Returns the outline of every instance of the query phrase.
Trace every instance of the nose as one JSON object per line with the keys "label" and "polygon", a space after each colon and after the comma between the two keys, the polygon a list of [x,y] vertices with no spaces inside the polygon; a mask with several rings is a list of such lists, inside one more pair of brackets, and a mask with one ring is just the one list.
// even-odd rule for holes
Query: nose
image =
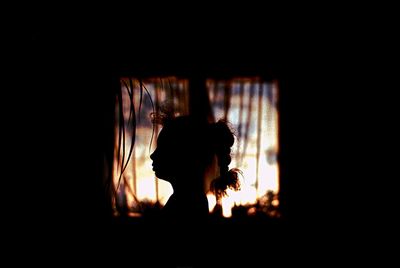
{"label": "nose", "polygon": [[154,161],[155,158],[156,150],[150,155],[150,158]]}

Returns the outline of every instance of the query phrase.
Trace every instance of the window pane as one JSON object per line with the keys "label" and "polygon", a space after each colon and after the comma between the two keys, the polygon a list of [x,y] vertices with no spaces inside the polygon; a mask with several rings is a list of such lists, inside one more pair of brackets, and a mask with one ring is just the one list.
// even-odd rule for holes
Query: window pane
{"label": "window pane", "polygon": [[[263,81],[257,78],[236,78],[229,80],[221,80],[207,79],[206,83],[209,99],[215,119],[224,119],[229,122],[236,135],[235,143],[232,149],[232,161],[229,168],[238,167],[243,173],[242,189],[238,192],[228,191],[229,195],[221,200],[223,216],[230,217],[234,206],[244,206],[248,214],[256,213],[255,204],[257,208],[274,216],[270,212],[276,213],[278,202],[277,195],[279,191],[279,169],[277,161],[278,145],[278,115],[277,104],[278,92],[277,83]],[[171,113],[175,115],[187,115],[189,111],[189,97],[188,80],[174,77],[145,79],[141,81],[131,78],[121,78],[121,100],[117,100],[116,111],[116,139],[114,169],[114,183],[116,187],[119,183],[116,205],[117,211],[123,208],[129,212],[143,212],[143,209],[158,209],[164,205],[172,193],[172,188],[168,182],[156,178],[152,170],[150,154],[156,147],[157,134],[162,126],[152,123],[150,116],[154,111],[162,111]],[[121,159],[128,160],[133,132],[135,135],[134,144],[129,161],[121,178]],[[212,193],[208,192],[209,207],[211,212],[217,203]],[[122,146],[118,153],[119,142]],[[122,109],[123,118],[119,117]],[[124,126],[121,131],[122,121]],[[120,159],[118,163],[118,154]]]}

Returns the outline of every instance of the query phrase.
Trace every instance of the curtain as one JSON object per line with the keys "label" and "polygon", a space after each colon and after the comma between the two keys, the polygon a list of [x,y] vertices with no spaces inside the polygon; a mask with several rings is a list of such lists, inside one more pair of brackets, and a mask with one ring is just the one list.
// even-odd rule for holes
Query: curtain
{"label": "curtain", "polygon": [[[232,216],[232,208],[236,205],[249,206],[257,204],[267,208],[272,204],[277,205],[277,195],[279,191],[279,169],[277,161],[278,147],[278,113],[277,109],[278,93],[277,83],[273,81],[264,81],[258,78],[235,78],[227,80],[210,79],[196,80],[170,77],[140,79],[134,78],[121,78],[121,90],[116,98],[115,127],[116,131],[113,172],[113,189],[115,193],[114,207],[117,212],[135,216],[139,216],[146,212],[160,209],[172,193],[172,188],[166,181],[156,179],[151,167],[150,154],[155,148],[160,126],[152,123],[151,117],[152,113],[161,111],[175,115],[184,115],[197,113],[208,117],[209,121],[224,119],[228,121],[236,136],[230,168],[237,167],[243,171],[242,191],[236,192],[230,192],[228,197],[222,199],[223,216],[228,217]],[[216,201],[214,196],[208,192],[210,212],[215,205]],[[209,181],[205,181],[205,186],[209,185]],[[196,98],[196,102],[190,101]]]}

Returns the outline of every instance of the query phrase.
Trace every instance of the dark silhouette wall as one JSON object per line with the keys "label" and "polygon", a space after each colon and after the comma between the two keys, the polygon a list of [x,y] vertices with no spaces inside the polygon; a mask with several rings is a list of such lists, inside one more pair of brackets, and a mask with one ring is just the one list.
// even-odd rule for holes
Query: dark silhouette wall
{"label": "dark silhouette wall", "polygon": [[[282,226],[273,226],[277,231],[292,225],[297,227],[315,213],[315,204],[310,196],[314,194],[318,167],[310,171],[310,163],[316,158],[313,153],[315,136],[313,93],[309,86],[309,77],[301,64],[297,53],[287,49],[287,32],[266,29],[263,38],[238,37],[235,30],[218,31],[210,27],[208,32],[197,32],[193,30],[184,36],[175,31],[161,31],[156,35],[150,30],[132,27],[90,30],[76,26],[67,31],[61,28],[56,31],[44,28],[33,31],[30,36],[26,68],[23,74],[27,74],[32,89],[29,93],[31,101],[25,103],[29,111],[31,107],[37,108],[31,115],[31,129],[41,129],[32,135],[29,166],[37,172],[37,178],[28,182],[30,188],[24,197],[31,201],[30,216],[38,219],[42,227],[67,226],[69,230],[87,231],[84,237],[113,237],[114,231],[110,226],[110,217],[102,182],[105,158],[113,149],[114,92],[119,89],[119,76],[139,76],[175,75],[192,78],[206,77],[260,76],[266,79],[277,79],[279,83],[280,199],[283,218]],[[283,248],[291,232],[268,232],[268,226],[254,224],[254,228],[266,238],[282,242],[276,248]],[[259,37],[260,26],[246,31],[246,37]],[[234,227],[226,225],[214,232],[215,236],[221,230],[234,232]],[[238,231],[239,238],[246,242],[250,239],[247,233]],[[136,33],[132,35],[125,34],[126,29]],[[151,239],[157,238],[146,228]],[[142,241],[147,241],[148,237],[144,236]]]}

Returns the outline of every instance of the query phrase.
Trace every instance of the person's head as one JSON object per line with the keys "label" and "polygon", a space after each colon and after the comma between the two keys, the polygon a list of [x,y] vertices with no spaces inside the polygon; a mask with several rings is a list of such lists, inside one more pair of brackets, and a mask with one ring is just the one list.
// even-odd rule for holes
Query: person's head
{"label": "person's head", "polygon": [[211,183],[211,189],[219,196],[224,195],[226,189],[231,188],[235,190],[239,190],[238,169],[229,170],[231,148],[234,142],[234,136],[227,123],[221,120],[216,123],[210,124],[206,122],[197,120],[189,116],[180,116],[165,121],[158,137],[156,150],[150,156],[153,161],[153,169],[157,177],[170,182],[173,187],[179,185],[185,185],[189,187],[202,187],[203,183],[204,174],[207,168],[212,164],[216,157],[220,172],[220,176]]}

